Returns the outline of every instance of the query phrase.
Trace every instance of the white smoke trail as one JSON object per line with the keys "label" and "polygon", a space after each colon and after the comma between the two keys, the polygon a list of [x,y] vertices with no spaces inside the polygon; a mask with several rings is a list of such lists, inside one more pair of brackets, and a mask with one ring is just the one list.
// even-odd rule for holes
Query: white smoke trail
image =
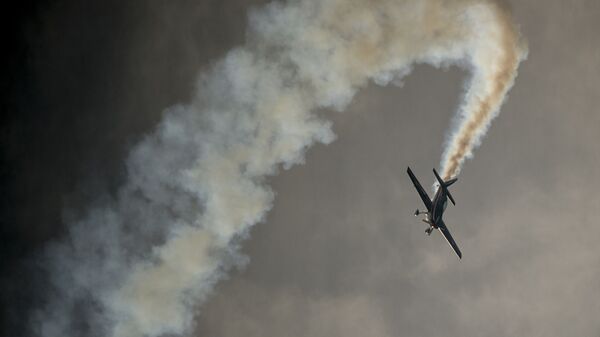
{"label": "white smoke trail", "polygon": [[159,127],[133,149],[128,160],[128,181],[120,190],[118,199],[94,206],[84,220],[72,226],[69,242],[56,245],[47,256],[57,294],[36,317],[39,334],[52,337],[79,334],[90,336],[152,336],[184,333],[190,329],[193,318],[192,306],[203,301],[216,283],[231,266],[246,261],[238,253],[238,244],[247,234],[250,227],[263,219],[273,200],[273,193],[264,183],[264,178],[303,160],[304,151],[315,142],[329,143],[334,139],[329,123],[310,113],[319,108],[344,109],[357,90],[372,80],[382,85],[408,73],[414,63],[471,65],[474,75],[465,100],[467,107],[473,94],[488,91],[490,76],[480,76],[497,70],[479,69],[491,65],[479,60],[491,50],[499,51],[506,46],[503,34],[481,34],[482,28],[509,25],[508,15],[492,2],[483,0],[307,0],[273,4],[250,14],[249,36],[246,45],[230,51],[211,71],[201,77],[191,103],[169,109]]}
{"label": "white smoke trail", "polygon": [[492,119],[496,117],[508,91],[512,86],[517,75],[517,69],[521,61],[527,57],[527,48],[519,37],[519,33],[511,20],[509,13],[496,5],[490,4],[494,11],[485,6],[477,9],[476,19],[477,31],[473,41],[474,47],[469,55],[469,61],[473,70],[471,81],[458,115],[458,121],[455,128],[452,132],[443,155],[441,165],[443,178],[448,179],[457,175],[460,171],[465,159],[472,157],[472,150],[478,146],[488,129]]}

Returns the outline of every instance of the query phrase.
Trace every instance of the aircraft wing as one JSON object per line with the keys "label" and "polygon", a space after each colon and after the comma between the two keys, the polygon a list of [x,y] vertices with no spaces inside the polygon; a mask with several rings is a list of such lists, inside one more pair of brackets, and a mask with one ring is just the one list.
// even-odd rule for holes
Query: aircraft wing
{"label": "aircraft wing", "polygon": [[412,171],[408,166],[407,171],[407,172],[415,187],[420,196],[428,211],[431,212],[432,210],[432,202],[428,195],[412,172]]}
{"label": "aircraft wing", "polygon": [[462,254],[458,246],[454,240],[447,227],[443,221],[439,221],[441,222],[438,224],[438,229],[444,237],[454,251],[460,259],[462,258]]}

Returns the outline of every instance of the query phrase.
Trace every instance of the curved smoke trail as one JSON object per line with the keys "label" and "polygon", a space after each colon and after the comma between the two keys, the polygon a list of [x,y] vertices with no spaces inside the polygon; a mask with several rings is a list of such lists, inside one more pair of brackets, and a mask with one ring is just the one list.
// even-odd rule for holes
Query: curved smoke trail
{"label": "curved smoke trail", "polygon": [[201,303],[228,269],[245,261],[238,248],[251,226],[262,220],[272,204],[273,194],[263,181],[266,177],[303,160],[304,151],[315,142],[329,143],[334,139],[329,122],[320,119],[310,112],[320,108],[344,109],[357,91],[371,80],[383,85],[408,73],[414,63],[469,65],[474,73],[461,110],[462,121],[447,154],[451,164],[445,165],[444,174],[454,174],[481,136],[513,80],[518,62],[523,58],[518,34],[506,12],[492,2],[484,0],[370,0],[307,0],[272,4],[250,14],[248,43],[231,51],[200,79],[191,103],[169,109],[157,129],[133,148],[127,162],[127,183],[120,189],[117,199],[94,205],[83,220],[71,226],[69,240],[49,248],[47,262],[55,289],[54,295],[35,317],[38,335],[47,336],[154,336],[189,332],[193,319],[193,306]]}
{"label": "curved smoke trail", "polygon": [[469,56],[469,61],[473,69],[472,79],[459,112],[459,121],[448,142],[442,158],[442,177],[446,180],[457,175],[466,159],[472,157],[472,150],[479,145],[493,118],[497,116],[500,107],[508,91],[512,86],[516,77],[519,64],[527,56],[527,49],[519,38],[519,33],[513,23],[508,12],[492,3],[488,6],[496,7],[495,10],[482,10],[478,15],[479,27],[475,41],[477,48],[473,48]]}

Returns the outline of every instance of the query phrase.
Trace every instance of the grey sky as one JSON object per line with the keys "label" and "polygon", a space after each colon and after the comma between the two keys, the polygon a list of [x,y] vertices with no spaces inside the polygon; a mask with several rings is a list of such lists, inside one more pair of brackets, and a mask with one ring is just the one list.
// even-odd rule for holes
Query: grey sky
{"label": "grey sky", "polygon": [[[600,165],[600,118],[596,105],[600,67],[600,3],[596,1],[525,0],[508,2],[529,45],[529,58],[521,65],[515,86],[473,160],[468,161],[452,190],[458,206],[449,208],[445,219],[464,254],[460,262],[437,232],[426,238],[423,224],[411,215],[421,203],[404,171],[409,164],[425,185],[434,181],[430,168],[438,166],[449,124],[460,100],[466,73],[458,69],[440,70],[425,66],[417,67],[400,88],[371,86],[361,91],[346,112],[322,112],[333,121],[338,139],[329,146],[317,145],[308,152],[305,163],[269,179],[278,196],[266,222],[255,226],[242,248],[251,260],[245,269],[232,272],[198,313],[197,335],[229,337],[410,336],[595,336],[600,334],[600,227],[595,215],[600,204],[598,174]],[[85,5],[75,1],[44,9],[41,32],[33,41],[33,64],[43,115],[11,142],[19,168],[15,231],[33,247],[64,233],[64,217],[68,218],[103,193],[110,193],[122,182],[124,153],[145,133],[153,129],[165,107],[188,99],[198,73],[245,38],[245,11],[261,1],[189,1],[174,2],[134,1],[125,6],[119,1]],[[20,300],[20,292],[45,291],[36,283],[20,288],[3,279],[6,303]]]}
{"label": "grey sky", "polygon": [[514,89],[473,160],[468,161],[453,191],[458,204],[447,211],[447,222],[464,252],[464,260],[458,261],[440,235],[424,236],[425,226],[410,215],[421,204],[404,171],[409,164],[424,182],[432,182],[431,167],[438,164],[446,129],[459,100],[465,73],[420,67],[405,79],[404,88],[371,86],[360,94],[347,112],[331,114],[339,140],[328,146],[317,146],[308,153],[306,163],[272,179],[278,197],[267,221],[254,229],[244,248],[252,260],[248,267],[220,285],[214,298],[200,310],[198,329],[202,335],[235,336],[482,336],[594,336],[600,332],[597,314],[600,310],[600,249],[597,244],[600,231],[594,213],[600,203],[596,173],[600,164],[600,118],[595,104],[600,64],[600,45],[597,39],[600,5],[592,1],[523,1],[512,3],[513,13],[530,45],[529,59],[521,65]]}

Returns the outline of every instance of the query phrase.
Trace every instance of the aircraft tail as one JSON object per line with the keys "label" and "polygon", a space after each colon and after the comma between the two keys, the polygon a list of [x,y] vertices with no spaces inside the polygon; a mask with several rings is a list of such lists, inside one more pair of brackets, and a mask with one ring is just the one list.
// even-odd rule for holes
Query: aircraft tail
{"label": "aircraft tail", "polygon": [[448,189],[448,187],[457,181],[457,178],[453,178],[449,180],[445,181],[439,176],[438,172],[437,172],[434,167],[433,171],[435,176],[439,183],[441,188],[445,191],[446,194],[453,204],[454,205],[456,205],[454,198],[453,198]]}

